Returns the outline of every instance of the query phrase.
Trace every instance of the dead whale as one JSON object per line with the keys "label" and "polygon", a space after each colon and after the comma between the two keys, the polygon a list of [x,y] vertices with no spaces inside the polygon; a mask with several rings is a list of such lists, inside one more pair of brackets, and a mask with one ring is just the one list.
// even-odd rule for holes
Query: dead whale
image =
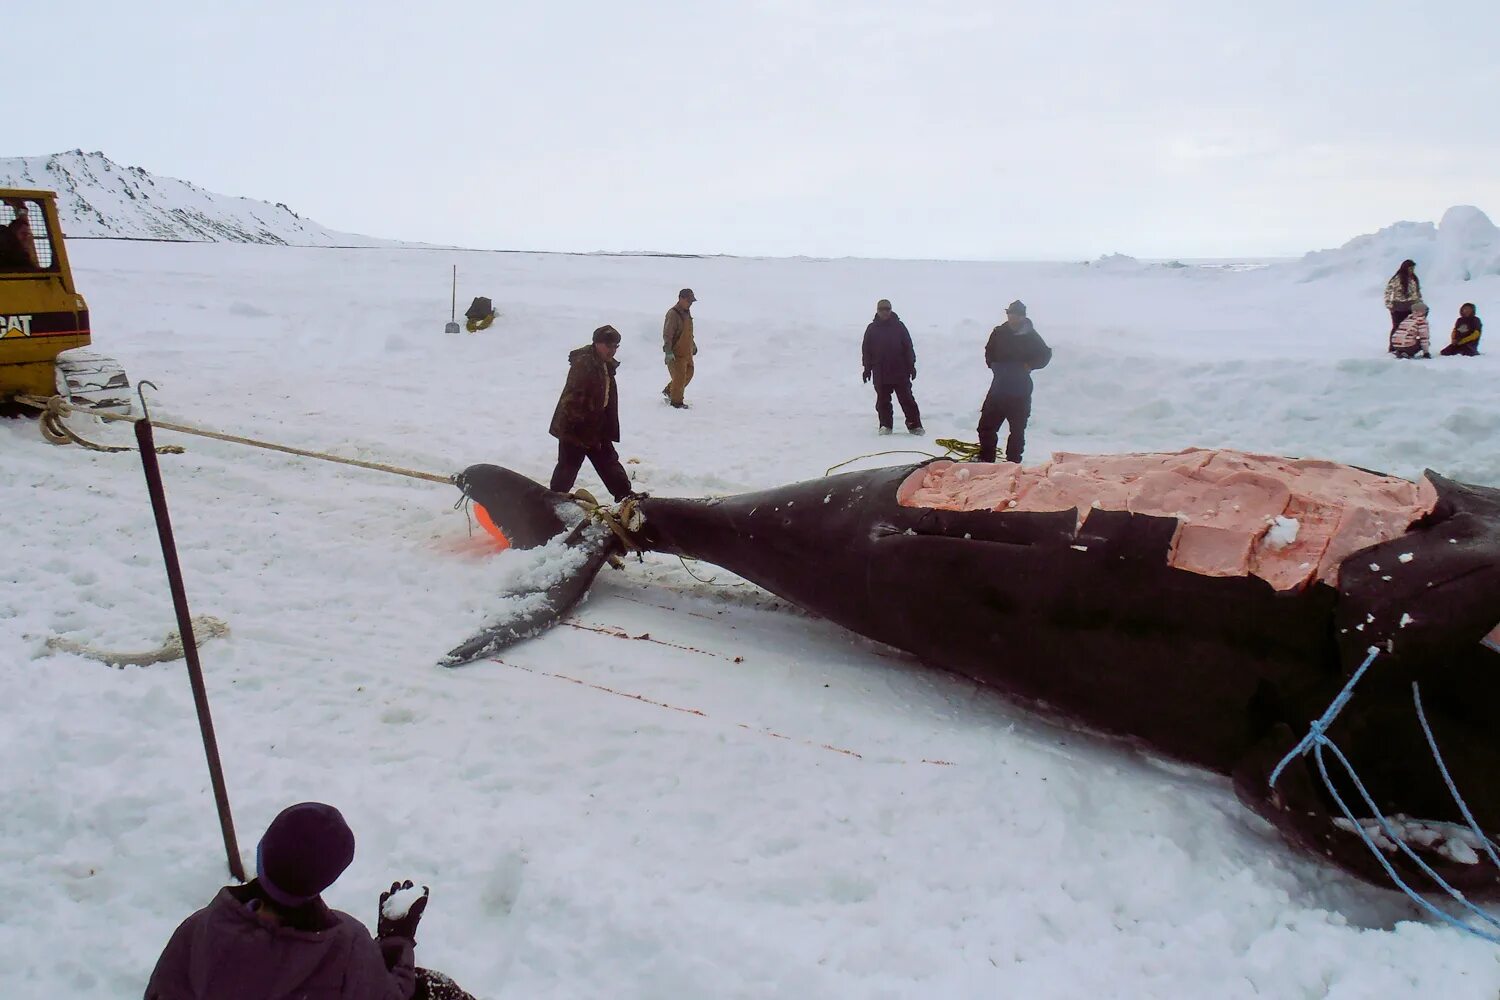
{"label": "dead whale", "polygon": [[[1480,861],[1471,827],[1454,801],[1411,705],[1416,682],[1443,762],[1486,838],[1500,830],[1500,616],[1500,490],[1454,483],[1432,472],[1416,483],[1333,463],[1195,449],[1168,455],[1057,456],[1040,468],[938,462],[844,474],[736,496],[706,499],[639,498],[613,518],[594,517],[578,503],[501,467],[477,464],[456,477],[461,489],[517,547],[559,544],[571,562],[544,595],[451,651],[447,666],[482,658],[545,628],[577,604],[604,563],[630,547],[710,561],[822,617],[1079,724],[1232,777],[1240,798],[1294,844],[1368,881],[1390,884],[1368,836],[1338,814],[1332,795],[1358,802],[1349,776],[1320,777],[1310,759],[1294,758],[1271,787],[1269,777],[1373,650],[1379,657],[1328,731],[1415,856],[1472,899],[1500,896],[1500,871]],[[1397,872],[1420,881],[1419,865],[1389,844],[1378,847]]]}

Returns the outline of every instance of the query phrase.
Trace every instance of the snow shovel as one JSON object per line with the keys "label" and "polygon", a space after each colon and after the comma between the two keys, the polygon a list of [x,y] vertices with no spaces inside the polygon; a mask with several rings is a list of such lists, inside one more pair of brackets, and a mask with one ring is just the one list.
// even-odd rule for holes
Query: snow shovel
{"label": "snow shovel", "polygon": [[445,334],[458,334],[460,327],[456,320],[456,265],[453,266],[453,274],[452,297],[450,308],[450,320],[445,326]]}

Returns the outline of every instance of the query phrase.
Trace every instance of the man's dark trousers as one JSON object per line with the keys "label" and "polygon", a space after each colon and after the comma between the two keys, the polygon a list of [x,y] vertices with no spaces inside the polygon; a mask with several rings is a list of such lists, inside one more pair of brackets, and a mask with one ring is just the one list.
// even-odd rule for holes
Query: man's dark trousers
{"label": "man's dark trousers", "polygon": [[583,462],[587,458],[615,500],[620,500],[632,492],[631,482],[612,443],[607,441],[592,448],[588,448],[560,440],[558,446],[558,461],[549,485],[553,491],[567,493],[572,491]]}
{"label": "man's dark trousers", "polygon": [[880,427],[892,428],[893,414],[891,396],[893,392],[901,406],[907,430],[922,426],[919,408],[914,398],[910,379],[903,379],[895,382],[877,382],[875,386],[877,419]]}
{"label": "man's dark trousers", "polygon": [[1025,431],[1031,408],[1031,395],[991,395],[986,398],[982,408],[978,429],[980,449],[978,460],[984,462],[995,462],[999,427],[1008,422],[1010,427],[1006,448],[1006,460],[1013,463],[1020,463],[1025,445]]}

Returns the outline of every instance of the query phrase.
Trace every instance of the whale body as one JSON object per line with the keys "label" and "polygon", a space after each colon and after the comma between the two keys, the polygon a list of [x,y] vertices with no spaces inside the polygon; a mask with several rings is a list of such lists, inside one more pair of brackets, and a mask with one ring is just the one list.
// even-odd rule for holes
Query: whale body
{"label": "whale body", "polygon": [[[1272,788],[1268,777],[1373,649],[1381,654],[1328,732],[1374,795],[1382,813],[1425,833],[1412,844],[1430,866],[1472,898],[1500,897],[1500,873],[1464,851],[1463,817],[1441,777],[1411,705],[1416,681],[1445,763],[1483,832],[1500,832],[1500,645],[1500,490],[1456,483],[1429,471],[1430,509],[1407,527],[1338,561],[1336,584],[1320,577],[1282,590],[1257,575],[1207,575],[1171,565],[1183,519],[1087,504],[1067,510],[951,510],[901,503],[903,486],[929,463],[839,475],[736,496],[704,499],[636,498],[613,527],[567,497],[497,465],[472,465],[456,481],[518,548],[563,542],[575,567],[519,616],[493,625],[449,653],[447,666],[488,656],[566,616],[604,565],[631,546],[711,562],[851,631],[913,654],[925,663],[972,678],[1046,714],[1231,777],[1240,798],[1294,845],[1365,880],[1389,884],[1369,846],[1336,815],[1328,790],[1307,759],[1294,759]],[[1419,877],[1407,858],[1391,851],[1388,860],[1403,876]],[[1347,777],[1333,775],[1334,788],[1355,802]]]}

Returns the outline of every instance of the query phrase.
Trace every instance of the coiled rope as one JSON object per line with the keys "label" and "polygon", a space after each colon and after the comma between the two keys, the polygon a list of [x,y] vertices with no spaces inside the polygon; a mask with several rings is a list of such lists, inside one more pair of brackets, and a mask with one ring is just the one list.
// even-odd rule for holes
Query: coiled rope
{"label": "coiled rope", "polygon": [[[51,444],[58,445],[76,444],[88,450],[104,453],[118,453],[134,451],[133,447],[98,443],[84,438],[66,424],[63,418],[72,410],[61,396],[54,396],[47,399],[39,417],[39,428],[44,438]],[[180,445],[165,445],[156,447],[157,454],[181,454],[184,450]],[[35,405],[29,396],[21,400],[29,405]]]}

